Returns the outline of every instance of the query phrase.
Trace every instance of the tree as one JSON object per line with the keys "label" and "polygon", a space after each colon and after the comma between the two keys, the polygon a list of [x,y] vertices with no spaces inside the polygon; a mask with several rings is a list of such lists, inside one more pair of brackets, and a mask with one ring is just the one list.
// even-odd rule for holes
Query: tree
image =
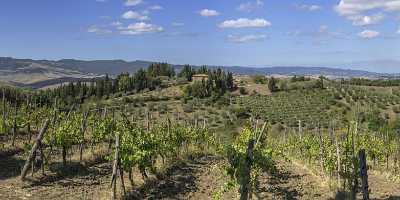
{"label": "tree", "polygon": [[198,74],[207,74],[209,71],[206,66],[201,66],[197,71]]}
{"label": "tree", "polygon": [[187,81],[192,81],[192,77],[195,73],[190,65],[185,65],[181,72],[180,72],[178,76],[181,77],[186,78]]}
{"label": "tree", "polygon": [[277,80],[273,77],[272,76],[269,80],[268,85],[269,90],[272,92],[277,92],[278,90],[277,84]]}
{"label": "tree", "polygon": [[240,86],[239,91],[241,95],[246,95],[247,93],[246,89],[244,88],[246,87],[241,87]]}
{"label": "tree", "polygon": [[325,77],[321,75],[320,77],[319,75],[319,78],[316,83],[316,87],[322,89],[324,89],[324,81]]}
{"label": "tree", "polygon": [[128,91],[129,87],[129,74],[127,73],[123,73],[121,74],[117,77],[119,89],[119,91],[123,91],[125,93]]}
{"label": "tree", "polygon": [[148,84],[148,80],[146,74],[146,73],[143,69],[139,69],[135,74],[133,78],[134,86],[134,88],[138,91],[140,91],[146,88],[147,88]]}
{"label": "tree", "polygon": [[175,73],[174,68],[166,63],[156,63],[152,64],[148,67],[147,72],[148,76],[152,77],[165,76],[171,77],[175,76]]}

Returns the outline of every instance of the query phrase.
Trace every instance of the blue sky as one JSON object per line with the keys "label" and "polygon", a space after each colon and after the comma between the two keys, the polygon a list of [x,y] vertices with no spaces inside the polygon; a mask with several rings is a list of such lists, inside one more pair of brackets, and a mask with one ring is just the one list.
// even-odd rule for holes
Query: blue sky
{"label": "blue sky", "polygon": [[2,0],[0,8],[0,56],[8,56],[20,58],[51,59],[73,58],[78,59],[114,59],[164,61],[177,64],[262,66],[289,65],[329,66],[387,72],[400,72],[400,0],[216,0],[40,0],[36,1],[16,0]]}

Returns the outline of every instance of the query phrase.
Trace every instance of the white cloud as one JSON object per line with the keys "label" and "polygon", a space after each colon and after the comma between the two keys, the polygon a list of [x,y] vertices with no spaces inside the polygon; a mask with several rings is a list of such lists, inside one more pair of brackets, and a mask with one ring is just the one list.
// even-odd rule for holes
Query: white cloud
{"label": "white cloud", "polygon": [[204,17],[211,17],[220,15],[220,13],[215,10],[206,9],[202,9],[204,10],[199,11],[199,14]]}
{"label": "white cloud", "polygon": [[131,24],[127,27],[122,27],[118,28],[122,31],[119,33],[126,35],[139,35],[149,33],[154,33],[161,32],[164,30],[163,27],[157,25],[144,23],[145,22],[140,22],[138,23]]}
{"label": "white cloud", "polygon": [[143,3],[143,0],[126,0],[125,2],[125,6],[135,6],[140,4]]}
{"label": "white cloud", "polygon": [[183,26],[184,26],[184,23],[178,22],[172,22],[171,25],[176,27]]}
{"label": "white cloud", "polygon": [[112,33],[112,31],[107,29],[102,28],[95,25],[91,26],[87,29],[87,32],[91,33],[100,34],[108,34]]}
{"label": "white cloud", "polygon": [[262,0],[257,0],[254,2],[252,1],[240,4],[237,8],[237,10],[246,12],[250,12],[259,8],[263,7],[264,3]]}
{"label": "white cloud", "polygon": [[133,11],[129,11],[125,12],[122,16],[122,18],[127,19],[132,19],[139,20],[143,21],[151,19],[148,16],[140,14],[140,13]]}
{"label": "white cloud", "polygon": [[350,16],[347,18],[353,21],[353,25],[360,26],[362,26],[376,24],[383,20],[385,16],[382,14],[374,14],[376,15],[368,16],[362,16],[360,15]]}
{"label": "white cloud", "polygon": [[400,27],[397,32],[397,34],[400,34]]}
{"label": "white cloud", "polygon": [[159,5],[153,5],[155,6],[151,6],[147,9],[154,10],[163,10],[163,7]]}
{"label": "white cloud", "polygon": [[260,35],[245,35],[241,36],[235,35],[228,35],[228,41],[235,43],[243,43],[250,42],[261,41],[267,38],[267,36],[262,34]]}
{"label": "white cloud", "polygon": [[372,39],[378,37],[380,34],[381,33],[376,31],[370,30],[365,30],[363,31],[359,33],[358,32],[358,36],[364,39]]}
{"label": "white cloud", "polygon": [[337,6],[335,6],[335,10],[341,15],[343,16],[350,15],[355,15],[360,14],[366,11],[374,10],[375,9],[379,9],[387,11],[400,11],[400,0],[341,0]]}
{"label": "white cloud", "polygon": [[240,18],[236,20],[229,20],[225,21],[218,25],[218,27],[223,28],[257,28],[268,27],[272,25],[270,22],[264,19],[259,18],[253,19],[244,18]]}
{"label": "white cloud", "polygon": [[[384,15],[379,13],[386,12],[400,11],[400,0],[340,0],[339,4],[333,8],[339,15],[344,17],[353,22],[353,25],[367,25],[379,23],[384,17]],[[378,12],[378,14],[371,15],[371,12]]]}
{"label": "white cloud", "polygon": [[296,5],[297,8],[302,10],[313,11],[317,11],[322,9],[322,7],[318,5],[309,5],[304,4],[300,5]]}

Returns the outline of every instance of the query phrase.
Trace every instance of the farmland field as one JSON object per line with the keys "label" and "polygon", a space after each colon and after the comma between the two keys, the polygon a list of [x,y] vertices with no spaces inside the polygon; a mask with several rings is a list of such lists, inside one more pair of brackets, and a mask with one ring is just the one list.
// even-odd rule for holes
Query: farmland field
{"label": "farmland field", "polygon": [[[361,184],[365,177],[361,176],[359,153],[365,152],[370,196],[379,199],[397,199],[400,193],[398,172],[399,168],[400,142],[397,131],[400,126],[398,118],[400,99],[397,87],[361,87],[325,79],[322,87],[314,79],[309,83],[301,83],[301,87],[288,88],[262,94],[256,92],[244,94],[233,89],[218,97],[196,97],[194,89],[199,82],[177,82],[170,79],[168,85],[152,90],[122,93],[101,98],[86,96],[82,102],[57,97],[60,92],[67,91],[70,86],[62,88],[53,98],[48,98],[56,89],[36,92],[15,89],[5,86],[3,90],[1,149],[0,199],[107,199],[112,198],[147,199],[235,199],[245,195],[258,199],[338,199],[360,197],[363,192]],[[251,85],[260,85],[264,83],[251,83]],[[289,81],[282,77],[279,81]]]}

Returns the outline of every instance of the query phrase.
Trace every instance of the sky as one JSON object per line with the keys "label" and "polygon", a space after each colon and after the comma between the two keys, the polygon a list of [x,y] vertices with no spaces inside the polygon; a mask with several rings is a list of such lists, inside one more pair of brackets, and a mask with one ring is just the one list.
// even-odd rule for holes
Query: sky
{"label": "sky", "polygon": [[322,66],[348,68],[382,72],[400,72],[400,0],[34,0],[1,0],[0,5],[0,56],[7,56],[19,58],[48,59],[56,60],[66,58],[91,60],[98,59],[123,59],[128,61],[139,60],[158,61],[181,64],[237,66]]}

